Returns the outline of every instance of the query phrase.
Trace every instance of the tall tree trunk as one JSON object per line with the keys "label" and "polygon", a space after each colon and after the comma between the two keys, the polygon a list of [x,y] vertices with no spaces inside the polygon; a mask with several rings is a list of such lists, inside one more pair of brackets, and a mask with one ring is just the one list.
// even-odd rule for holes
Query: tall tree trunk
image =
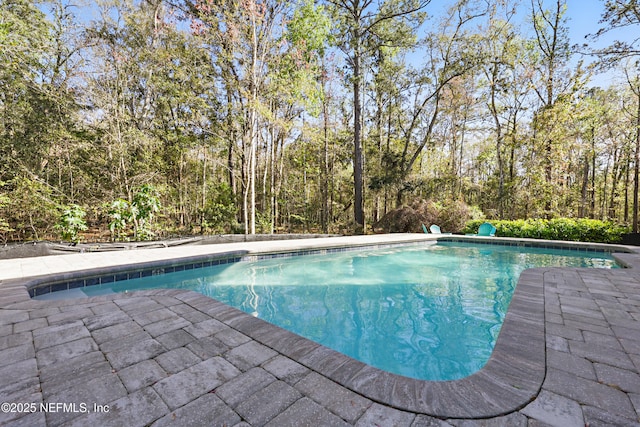
{"label": "tall tree trunk", "polygon": [[241,178],[242,186],[242,194],[243,198],[242,209],[242,215],[244,227],[244,233],[249,235],[249,190],[250,186],[248,170],[249,168],[249,160],[250,156],[248,144],[246,140],[251,137],[251,134],[247,135],[248,129],[243,129],[242,146]]}
{"label": "tall tree trunk", "polygon": [[202,192],[201,196],[202,198],[201,206],[200,225],[200,229],[202,235],[204,232],[204,226],[203,228],[204,221],[207,193],[207,179],[206,175],[207,165],[207,148],[203,145],[203,153],[202,176],[202,186],[201,190]]}
{"label": "tall tree trunk", "polygon": [[230,88],[227,87],[227,128],[228,147],[227,160],[228,182],[235,201],[237,197],[237,192],[235,176],[234,149],[236,142],[234,129],[232,103],[232,96]]}
{"label": "tall tree trunk", "polygon": [[354,53],[353,78],[354,137],[354,167],[354,218],[357,228],[355,231],[357,234],[364,233],[364,214],[363,191],[363,162],[362,149],[361,126],[361,114],[362,110],[360,98],[361,84],[361,58],[360,35],[355,35],[356,45]]}
{"label": "tall tree trunk", "polygon": [[[606,164],[605,169],[603,173],[604,179],[603,181],[601,202],[599,203],[599,207],[600,213],[598,219],[603,220],[605,219],[606,195],[607,194],[608,180],[611,158],[609,157]],[[594,215],[594,219],[596,218]]]}
{"label": "tall tree trunk", "polygon": [[592,126],[591,131],[591,151],[590,156],[591,154],[591,211],[590,218],[595,218],[595,190],[596,186],[595,179],[596,155],[595,142],[595,130]]}
{"label": "tall tree trunk", "polygon": [[250,234],[256,234],[256,166],[257,160],[258,128],[257,107],[258,99],[258,45],[256,24],[256,18],[254,14],[250,14],[252,21],[252,52],[251,75],[251,95],[250,118],[251,140],[250,139],[249,172],[250,194]]}
{"label": "tall tree trunk", "polygon": [[639,209],[638,200],[638,193],[640,189],[639,179],[640,177],[640,86],[638,86],[638,90],[636,94],[638,100],[636,122],[636,136],[634,170],[634,183],[633,206],[633,222],[632,229],[633,233],[638,233],[638,213]]}
{"label": "tall tree trunk", "polygon": [[[376,112],[375,117],[377,136],[377,147],[378,157],[379,173],[382,173],[383,169],[383,153],[382,149],[383,143],[383,100],[380,91],[376,91]],[[380,217],[380,193],[378,189],[375,193],[374,203],[373,208],[372,223],[376,223]]]}
{"label": "tall tree trunk", "polygon": [[276,226],[276,210],[275,206],[276,200],[275,185],[275,181],[276,149],[277,139],[275,133],[272,128],[272,138],[270,150],[270,163],[269,167],[270,173],[269,185],[270,203],[270,233],[274,233]]}
{"label": "tall tree trunk", "polygon": [[624,182],[624,223],[628,225],[629,217],[629,192],[630,158],[630,154],[625,147],[625,163],[624,167],[625,171],[624,170],[625,175]]}
{"label": "tall tree trunk", "polygon": [[326,99],[323,99],[323,148],[322,171],[323,178],[321,188],[322,205],[321,222],[323,233],[328,233],[328,228],[330,219],[329,200],[329,139],[328,135],[329,129],[328,111]]}
{"label": "tall tree trunk", "polygon": [[589,157],[587,154],[584,159],[583,174],[582,184],[581,191],[581,198],[578,217],[585,218],[587,215],[586,208],[589,183],[589,176],[590,170]]}
{"label": "tall tree trunk", "polygon": [[[320,190],[322,202],[321,221],[321,227],[324,234],[328,233],[330,218],[329,189],[329,120],[328,101],[327,80],[324,71],[321,75],[322,104],[323,126],[323,144],[321,164],[322,178],[322,182]],[[323,70],[325,70],[324,57],[323,59]]]}
{"label": "tall tree trunk", "polygon": [[492,79],[490,97],[490,109],[495,128],[496,148],[496,157],[498,169],[498,202],[499,218],[504,220],[504,202],[505,198],[504,191],[505,176],[504,169],[504,161],[502,155],[503,138],[504,138],[501,121],[500,120],[496,98],[496,92],[498,88],[497,84],[499,71],[499,63],[495,61],[491,70],[491,75]]}
{"label": "tall tree trunk", "polygon": [[614,220],[616,215],[616,197],[618,193],[618,189],[620,180],[621,180],[623,171],[621,166],[622,154],[617,148],[614,152],[613,160],[612,175],[612,182],[609,205],[608,212],[608,218]]}

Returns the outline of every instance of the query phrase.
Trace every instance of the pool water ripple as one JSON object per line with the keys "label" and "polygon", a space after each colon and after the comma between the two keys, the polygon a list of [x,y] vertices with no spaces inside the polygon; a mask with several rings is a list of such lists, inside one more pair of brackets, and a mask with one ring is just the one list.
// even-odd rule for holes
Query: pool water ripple
{"label": "pool water ripple", "polygon": [[481,369],[490,357],[520,274],[526,268],[556,266],[612,268],[616,266],[611,255],[604,253],[457,243],[439,243],[435,245],[421,245],[241,262],[82,288],[89,297],[105,293],[155,288],[187,289],[197,291],[375,367],[403,376],[432,381],[461,379]]}

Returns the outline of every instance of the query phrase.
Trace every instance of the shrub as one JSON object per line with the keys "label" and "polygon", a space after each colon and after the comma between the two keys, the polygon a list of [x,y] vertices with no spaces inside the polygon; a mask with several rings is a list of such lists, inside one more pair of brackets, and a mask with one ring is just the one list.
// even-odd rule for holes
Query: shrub
{"label": "shrub", "polygon": [[439,225],[441,229],[447,232],[458,232],[464,228],[467,221],[471,218],[473,218],[473,209],[463,202],[461,201],[451,201],[445,203],[439,211],[437,216],[433,222]]}
{"label": "shrub", "polygon": [[75,204],[63,208],[57,224],[55,225],[55,229],[58,230],[62,239],[76,243],[80,240],[79,232],[87,230],[87,225],[84,219],[86,214],[83,208]]}
{"label": "shrub", "polygon": [[7,183],[3,199],[4,221],[8,227],[2,228],[18,230],[12,238],[18,240],[38,240],[51,236],[53,226],[57,223],[60,215],[60,207],[53,195],[52,187],[39,180],[20,177],[14,179]]}
{"label": "shrub", "polygon": [[396,233],[417,232],[421,232],[421,224],[425,224],[428,226],[435,221],[441,208],[438,204],[428,201],[421,200],[413,203],[411,206],[406,206],[390,211],[373,226],[373,229],[378,232]]}
{"label": "shrub", "polygon": [[126,228],[132,216],[129,202],[123,199],[117,199],[107,206],[108,213],[110,220],[109,229],[112,234],[112,240],[122,240],[126,235]]}
{"label": "shrub", "polygon": [[[6,243],[7,239],[6,234],[7,233],[14,230],[9,226],[8,220],[7,222],[6,218],[6,208],[10,203],[10,198],[6,195],[0,192],[0,236],[2,241]],[[5,184],[4,182],[0,181],[0,190],[2,190]]]}
{"label": "shrub", "polygon": [[113,240],[122,240],[127,238],[127,230],[133,226],[133,236],[135,240],[150,240],[154,235],[151,225],[156,212],[158,212],[161,206],[159,195],[155,187],[151,185],[144,185],[138,188],[131,203],[123,199],[118,199],[106,206],[110,220],[109,228],[112,234]]}
{"label": "shrub", "polygon": [[225,232],[229,232],[236,224],[236,209],[232,190],[228,184],[224,183],[220,183],[212,189],[213,196],[208,198],[204,208],[201,212],[202,232],[212,233]]}
{"label": "shrub", "polygon": [[[504,237],[525,238],[605,243],[617,243],[621,241],[623,234],[630,232],[630,227],[620,225],[607,221],[587,219],[557,218],[548,220],[542,219],[512,220],[490,221],[497,228],[496,236]],[[467,222],[463,232],[468,233],[475,233],[484,220],[473,220]]]}
{"label": "shrub", "polygon": [[140,187],[135,194],[131,206],[131,211],[134,224],[134,238],[141,240],[150,240],[155,235],[151,229],[151,225],[155,215],[160,209],[161,205],[160,198],[158,191],[153,185],[145,184]]}
{"label": "shrub", "polygon": [[381,220],[372,226],[376,232],[388,232],[392,233],[405,232],[422,232],[422,224],[429,226],[432,224],[438,224],[444,232],[460,232],[471,218],[478,216],[478,209],[471,207],[460,201],[448,201],[441,204],[430,201],[420,200],[415,202],[411,206],[407,206],[389,211]]}

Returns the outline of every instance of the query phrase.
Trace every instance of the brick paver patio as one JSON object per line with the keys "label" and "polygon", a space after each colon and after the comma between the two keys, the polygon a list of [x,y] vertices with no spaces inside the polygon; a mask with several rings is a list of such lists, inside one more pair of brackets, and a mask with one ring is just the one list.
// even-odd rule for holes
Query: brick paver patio
{"label": "brick paver patio", "polygon": [[[541,347],[537,349],[535,340],[523,344],[533,356],[531,370],[537,370],[536,353],[542,354],[539,379],[525,372],[522,379],[509,372],[510,354],[502,351],[492,363],[503,367],[506,375],[475,379],[464,389],[453,384],[418,381],[381,381],[368,367],[350,362],[326,349],[192,291],[162,290],[118,294],[78,300],[32,301],[18,279],[4,279],[0,284],[0,402],[4,402],[0,416],[0,425],[31,426],[111,426],[211,425],[216,426],[546,426],[640,426],[640,275],[635,268],[614,270],[557,268],[529,270],[521,278],[524,287],[539,288],[544,307],[540,315]],[[520,298],[523,308],[537,303],[528,293]],[[518,396],[518,380],[535,391]],[[640,256],[624,255],[631,265]],[[522,404],[500,413],[502,407],[518,405],[519,398]],[[519,339],[515,329],[509,342]]]}

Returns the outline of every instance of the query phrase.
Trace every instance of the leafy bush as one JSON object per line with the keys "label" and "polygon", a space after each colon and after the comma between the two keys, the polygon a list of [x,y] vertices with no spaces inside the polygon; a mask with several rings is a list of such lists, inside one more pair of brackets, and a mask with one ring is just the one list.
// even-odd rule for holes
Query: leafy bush
{"label": "leafy bush", "polygon": [[110,204],[107,208],[108,214],[110,218],[109,229],[112,234],[112,238],[115,240],[122,240],[126,234],[126,228],[132,216],[129,202],[123,199],[117,199]]}
{"label": "leafy bush", "polygon": [[52,187],[39,180],[20,177],[12,180],[6,184],[7,189],[4,200],[4,218],[9,228],[17,229],[17,234],[12,237],[16,240],[37,240],[51,236],[53,226],[57,223],[60,213],[60,207],[54,198]]}
{"label": "leafy bush", "polygon": [[151,226],[152,221],[156,212],[158,212],[161,206],[159,195],[155,187],[151,185],[142,185],[136,192],[131,203],[123,199],[118,199],[107,206],[107,211],[111,221],[109,225],[109,229],[114,240],[121,240],[126,238],[128,229],[133,226],[133,235],[135,240],[150,240],[154,235]]}
{"label": "leafy bush", "polygon": [[141,240],[149,240],[155,235],[151,229],[151,224],[156,213],[160,210],[161,204],[159,195],[157,190],[153,185],[145,184],[140,187],[135,194],[131,206],[131,211],[134,224],[134,238]]}
{"label": "leafy bush", "polygon": [[415,202],[411,205],[390,211],[373,226],[374,231],[395,233],[402,232],[422,232],[422,224],[428,227],[432,224],[438,224],[444,232],[460,232],[468,221],[479,216],[479,209],[471,207],[460,201],[447,201],[443,203],[438,203],[431,201],[420,200]]}
{"label": "leafy bush", "polygon": [[436,220],[441,206],[433,202],[421,200],[413,203],[411,206],[406,206],[390,211],[373,226],[373,229],[378,232],[396,233],[417,232],[421,232],[421,224],[425,224],[428,226]]}
{"label": "leafy bush", "polygon": [[[539,219],[490,221],[497,229],[496,236],[505,237],[541,239],[606,243],[617,243],[621,241],[623,234],[630,232],[630,227],[616,224],[611,222],[589,219],[558,218],[549,220]],[[475,233],[484,220],[473,220],[468,222],[462,232],[469,233]]]}
{"label": "leafy bush", "polygon": [[443,230],[447,232],[457,232],[464,228],[467,221],[471,218],[473,218],[473,214],[474,210],[462,201],[453,201],[449,202],[446,202],[439,211],[434,223],[438,224],[441,228]]}
{"label": "leafy bush", "polygon": [[67,240],[76,243],[80,240],[79,232],[87,230],[87,225],[84,219],[86,213],[83,208],[75,204],[73,204],[67,207],[64,207],[57,224],[55,225],[55,229],[58,230],[63,240]]}
{"label": "leafy bush", "polygon": [[[7,222],[6,217],[5,212],[6,208],[10,203],[10,198],[6,195],[0,192],[0,236],[2,241],[5,242],[7,241],[6,233],[14,230],[9,226],[8,220]],[[0,191],[4,187],[5,183],[0,180]]]}
{"label": "leafy bush", "polygon": [[202,217],[202,228],[203,232],[229,232],[236,224],[236,210],[233,193],[231,187],[225,183],[221,183],[213,189],[215,196],[208,198],[204,208],[201,213]]}

